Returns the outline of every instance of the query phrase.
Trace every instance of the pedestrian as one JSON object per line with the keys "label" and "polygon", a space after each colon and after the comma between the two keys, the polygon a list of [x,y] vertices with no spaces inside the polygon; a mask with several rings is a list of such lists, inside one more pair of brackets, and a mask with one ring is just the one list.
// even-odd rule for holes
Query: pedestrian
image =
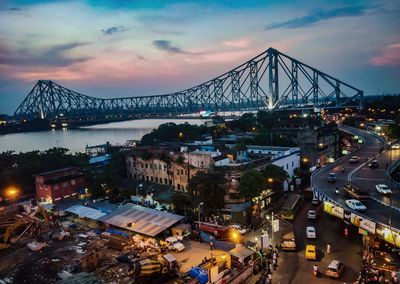
{"label": "pedestrian", "polygon": [[277,259],[275,259],[277,258],[273,259],[273,267],[275,271],[277,267]]}
{"label": "pedestrian", "polygon": [[327,254],[330,254],[331,252],[331,245],[329,244],[327,244]]}
{"label": "pedestrian", "polygon": [[272,283],[272,272],[270,271],[267,276],[267,277],[269,281],[269,283],[273,284]]}
{"label": "pedestrian", "polygon": [[214,248],[214,242],[212,241],[210,241],[210,250],[213,250]]}

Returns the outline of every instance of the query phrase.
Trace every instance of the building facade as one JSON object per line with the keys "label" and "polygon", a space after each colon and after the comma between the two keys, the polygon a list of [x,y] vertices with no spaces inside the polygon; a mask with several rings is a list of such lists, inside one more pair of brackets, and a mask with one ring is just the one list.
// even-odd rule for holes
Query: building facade
{"label": "building facade", "polygon": [[41,173],[34,176],[35,177],[36,197],[38,202],[45,203],[50,203],[52,204],[64,201],[65,199],[74,198],[79,194],[85,191],[86,184],[83,171],[81,169],[73,167],[69,167],[48,172]]}

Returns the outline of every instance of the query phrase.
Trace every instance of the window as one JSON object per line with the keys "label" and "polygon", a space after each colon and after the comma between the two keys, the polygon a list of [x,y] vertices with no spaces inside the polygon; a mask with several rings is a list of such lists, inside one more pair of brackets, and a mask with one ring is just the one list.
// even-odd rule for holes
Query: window
{"label": "window", "polygon": [[159,181],[161,185],[163,182],[162,178],[161,177]]}
{"label": "window", "polygon": [[151,182],[153,182],[153,176],[151,176]]}
{"label": "window", "polygon": [[155,177],[155,182],[158,183],[158,177]]}
{"label": "window", "polygon": [[169,184],[172,185],[172,179],[169,179]]}
{"label": "window", "polygon": [[71,185],[75,185],[76,183],[75,179],[72,179],[71,181]]}
{"label": "window", "polygon": [[294,161],[292,161],[292,167],[294,167]]}
{"label": "window", "polygon": [[177,170],[177,174],[179,177],[179,170]]}
{"label": "window", "polygon": [[177,187],[179,191],[180,189],[180,184],[177,184]]}
{"label": "window", "polygon": [[164,179],[164,183],[167,184],[168,182],[168,181],[165,177]]}
{"label": "window", "polygon": [[146,181],[149,181],[149,177],[147,175],[146,177]]}
{"label": "window", "polygon": [[161,172],[162,168],[161,164],[159,164],[159,165],[159,169]]}
{"label": "window", "polygon": [[145,168],[148,169],[148,165],[149,164],[145,163]]}
{"label": "window", "polygon": [[185,174],[184,173],[183,169],[181,169],[181,175]]}
{"label": "window", "polygon": [[288,164],[286,164],[286,169],[288,169]]}

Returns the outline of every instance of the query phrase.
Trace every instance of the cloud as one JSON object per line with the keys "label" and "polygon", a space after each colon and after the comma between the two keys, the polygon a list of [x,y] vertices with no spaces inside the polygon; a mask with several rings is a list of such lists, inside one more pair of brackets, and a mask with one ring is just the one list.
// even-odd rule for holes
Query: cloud
{"label": "cloud", "polygon": [[396,44],[389,45],[387,46],[383,49],[383,53],[370,59],[371,64],[375,66],[388,66],[386,65],[393,66],[399,66],[400,64],[400,43],[396,43]]}
{"label": "cloud", "polygon": [[82,62],[91,58],[87,57],[83,57],[73,58],[67,57],[65,53],[75,48],[86,45],[86,43],[75,42],[64,44],[57,45],[44,49],[38,54],[34,54],[28,49],[24,49],[12,50],[5,44],[0,42],[0,65],[16,65],[24,67],[33,66],[67,66],[78,62]]}
{"label": "cloud", "polygon": [[101,30],[103,34],[104,35],[106,36],[111,35],[115,33],[124,32],[130,29],[126,28],[128,27],[120,26],[115,26],[105,29],[103,29]]}
{"label": "cloud", "polygon": [[283,28],[286,29],[292,29],[297,28],[308,27],[313,25],[319,22],[328,20],[329,19],[344,17],[357,16],[364,15],[366,12],[366,7],[362,6],[350,6],[348,7],[343,7],[335,9],[327,10],[320,10],[308,15],[301,17],[282,22],[273,23],[265,27],[265,30],[270,30]]}
{"label": "cloud", "polygon": [[187,54],[189,53],[185,51],[178,47],[172,45],[170,41],[168,40],[154,40],[153,43],[154,46],[158,49],[166,52],[172,54]]}

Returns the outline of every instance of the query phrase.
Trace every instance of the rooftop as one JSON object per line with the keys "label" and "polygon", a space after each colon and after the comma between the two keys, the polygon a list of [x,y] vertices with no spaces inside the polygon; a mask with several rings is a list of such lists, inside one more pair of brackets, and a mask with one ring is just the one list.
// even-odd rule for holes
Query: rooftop
{"label": "rooftop", "polygon": [[80,169],[76,167],[67,167],[65,168],[59,169],[46,172],[36,174],[33,176],[43,176],[59,173],[66,171],[72,170],[76,169],[74,170],[79,170],[80,172]]}
{"label": "rooftop", "polygon": [[[166,229],[170,227],[185,217],[178,215],[153,209],[129,203],[115,210],[110,214],[101,218],[99,220],[111,225],[126,229],[138,233],[153,237],[157,235]],[[128,227],[128,223],[132,223],[132,227]]]}

